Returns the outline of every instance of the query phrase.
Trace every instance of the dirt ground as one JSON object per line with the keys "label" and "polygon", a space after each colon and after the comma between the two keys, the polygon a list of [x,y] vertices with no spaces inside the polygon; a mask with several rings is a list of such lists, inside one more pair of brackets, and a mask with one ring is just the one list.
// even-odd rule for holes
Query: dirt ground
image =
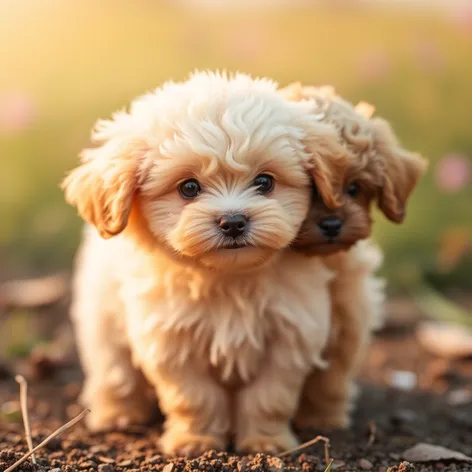
{"label": "dirt ground", "polygon": [[[472,471],[472,463],[446,461],[414,464],[403,463],[403,452],[421,441],[446,447],[472,456],[472,401],[462,401],[472,389],[472,362],[468,360],[449,362],[431,356],[415,341],[414,328],[409,317],[409,322],[394,322],[374,339],[360,378],[362,390],[351,430],[328,434],[331,443],[330,456],[335,459],[332,470],[347,471],[371,470],[376,471]],[[160,425],[159,421],[152,427],[134,429],[126,433],[89,434],[80,423],[56,439],[37,453],[38,464],[34,466],[29,459],[17,471],[64,471],[109,472],[134,471],[194,472],[198,470],[210,472],[250,471],[259,472],[276,472],[280,470],[309,472],[324,471],[326,467],[322,442],[281,459],[261,455],[240,457],[230,453],[209,452],[196,460],[163,457],[156,446]],[[82,411],[76,400],[80,389],[81,375],[77,365],[62,366],[35,364],[34,376],[29,368],[29,406],[34,444],[37,444],[58,427]],[[21,418],[18,412],[18,386],[13,379],[12,372],[0,371],[0,401],[4,415],[0,427],[0,468],[2,472],[20,458],[27,449]],[[413,390],[392,387],[392,376],[396,371],[408,371],[416,374],[417,384]],[[301,440],[308,440],[316,436],[317,431],[301,431]],[[25,371],[25,365],[13,365],[14,370]]]}

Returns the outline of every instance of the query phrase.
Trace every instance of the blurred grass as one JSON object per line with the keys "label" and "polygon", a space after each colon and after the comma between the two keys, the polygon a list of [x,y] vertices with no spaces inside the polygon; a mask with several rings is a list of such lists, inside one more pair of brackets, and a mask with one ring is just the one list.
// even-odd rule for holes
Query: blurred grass
{"label": "blurred grass", "polygon": [[[434,165],[443,154],[458,151],[472,156],[472,31],[461,28],[448,17],[395,10],[364,9],[346,6],[335,8],[322,7],[252,8],[247,11],[214,10],[178,7],[162,1],[86,0],[0,0],[0,94],[22,93],[32,105],[32,125],[18,131],[0,134],[0,199],[1,203],[0,250],[0,276],[34,274],[69,267],[78,241],[80,222],[73,209],[66,207],[58,185],[65,171],[76,165],[78,151],[87,144],[90,128],[98,117],[105,117],[135,96],[153,88],[168,79],[184,79],[193,68],[224,68],[273,77],[282,84],[295,80],[315,84],[333,83],[341,94],[354,101],[362,99],[374,103],[379,114],[389,119],[407,147],[421,152],[431,159],[431,170],[411,200],[406,223],[396,228],[378,215],[375,235],[386,251],[386,270],[394,284],[412,270],[435,271],[438,249],[445,230],[455,228],[472,232],[471,204],[472,192],[470,185],[458,193],[441,193],[434,181]],[[472,271],[469,266],[458,283],[470,287]]]}

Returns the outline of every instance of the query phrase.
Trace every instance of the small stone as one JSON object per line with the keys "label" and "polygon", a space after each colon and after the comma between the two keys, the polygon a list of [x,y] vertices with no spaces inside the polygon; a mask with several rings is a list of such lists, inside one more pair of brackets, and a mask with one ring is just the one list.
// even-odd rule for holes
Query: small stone
{"label": "small stone", "polygon": [[453,460],[459,462],[472,462],[472,458],[460,452],[449,449],[444,447],[426,443],[418,443],[413,447],[403,452],[403,456],[407,461],[416,462],[437,462],[445,460],[451,461]]}
{"label": "small stone", "polygon": [[472,355],[472,332],[462,327],[444,323],[428,322],[424,322],[417,328],[417,337],[420,344],[431,353],[440,357],[448,359],[455,359],[468,357]]}
{"label": "small stone", "polygon": [[100,464],[98,467],[98,471],[101,472],[114,472],[115,470],[115,469],[112,465],[108,464]]}
{"label": "small stone", "polygon": [[[117,466],[122,467],[130,467],[132,465],[132,461],[130,460],[124,460],[117,464]],[[169,471],[164,471],[167,472]]]}
{"label": "small stone", "polygon": [[417,376],[414,372],[397,370],[391,373],[390,384],[395,388],[402,390],[408,391],[412,390],[416,387],[417,383]]}
{"label": "small stone", "polygon": [[19,401],[11,400],[13,401],[10,401],[4,402],[1,408],[2,412],[6,415],[12,414],[13,413],[20,412],[20,405]]}
{"label": "small stone", "polygon": [[163,469],[163,472],[172,472],[174,468],[174,464],[172,463],[168,463],[170,464],[166,464]]}
{"label": "small stone", "polygon": [[115,462],[115,460],[114,459],[102,456],[98,456],[99,461],[105,464],[114,464]]}
{"label": "small stone", "polygon": [[89,468],[95,469],[97,468],[97,464],[93,461],[89,461],[91,460],[87,461],[86,461],[80,464],[79,465],[79,469],[83,469],[81,470],[87,469],[91,469]]}
{"label": "small stone", "polygon": [[61,469],[62,468],[53,468],[55,469],[50,469],[49,472],[62,472]]}
{"label": "small stone", "polygon": [[107,451],[107,447],[103,445],[99,444],[101,445],[95,445],[91,447],[90,448],[90,452],[95,454],[98,453],[102,453],[106,451]]}
{"label": "small stone", "polygon": [[6,418],[7,421],[12,422],[20,422],[22,417],[21,418],[21,414],[20,403],[17,401],[7,401],[1,406],[0,413],[2,415]]}
{"label": "small stone", "polygon": [[345,466],[347,464],[344,461],[340,460],[334,460],[331,466],[331,470],[333,470],[333,471],[341,468]]}
{"label": "small stone", "polygon": [[358,464],[359,467],[363,470],[369,470],[373,468],[373,464],[369,461],[367,459],[361,458],[363,459],[359,459]]}
{"label": "small stone", "polygon": [[458,406],[468,404],[472,402],[472,394],[469,390],[463,389],[458,389],[450,392],[447,397],[447,401],[450,405],[454,406]]}

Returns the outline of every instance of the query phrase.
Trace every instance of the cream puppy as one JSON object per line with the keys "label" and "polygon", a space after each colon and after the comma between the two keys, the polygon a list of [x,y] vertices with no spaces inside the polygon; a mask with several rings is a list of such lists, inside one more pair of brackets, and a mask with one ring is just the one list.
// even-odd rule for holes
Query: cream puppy
{"label": "cream puppy", "polygon": [[289,426],[306,376],[316,366],[324,366],[321,354],[329,338],[330,300],[327,285],[332,273],[317,259],[285,250],[296,236],[310,207],[310,171],[325,199],[330,200],[335,167],[346,157],[331,126],[319,123],[310,101],[290,102],[277,93],[276,83],[239,74],[233,77],[209,73],[197,73],[184,83],[169,83],[154,92],[134,100],[129,110],[116,113],[110,121],[98,121],[92,136],[98,147],[83,151],[81,165],[70,173],[63,184],[67,200],[89,224],[77,261],[72,316],[76,327],[78,346],[86,376],[82,400],[92,409],[87,425],[95,431],[148,421],[156,395],[167,418],[160,445],[165,453],[195,455],[211,448],[222,449],[233,435],[237,450],[279,452],[298,443]]}

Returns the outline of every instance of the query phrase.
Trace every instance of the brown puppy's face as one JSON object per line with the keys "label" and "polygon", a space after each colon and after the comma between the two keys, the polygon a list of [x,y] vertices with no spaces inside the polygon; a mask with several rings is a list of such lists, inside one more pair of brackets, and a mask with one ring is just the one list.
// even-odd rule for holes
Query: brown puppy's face
{"label": "brown puppy's face", "polygon": [[307,254],[314,255],[324,255],[348,249],[359,240],[370,237],[372,222],[370,215],[370,205],[373,200],[387,218],[396,223],[400,223],[405,219],[407,201],[418,181],[427,169],[427,161],[419,155],[408,151],[400,146],[387,122],[377,118],[371,120],[372,133],[371,152],[357,156],[353,156],[342,185],[338,190],[338,201],[340,205],[335,207],[322,200],[314,186],[311,208],[292,247]]}
{"label": "brown puppy's face", "polygon": [[[407,202],[418,181],[427,169],[427,161],[418,154],[406,150],[400,144],[388,122],[378,117],[372,118],[374,107],[361,101],[356,107],[335,94],[332,88],[303,87],[300,83],[294,83],[278,92],[290,100],[315,99],[319,107],[318,115],[320,120],[333,126],[340,142],[350,157],[347,161],[339,161],[341,165],[336,168],[330,163],[331,171],[335,172],[330,179],[335,185],[327,195],[336,194],[329,202],[319,184],[324,181],[312,173],[318,188],[314,186],[311,208],[296,239],[291,247],[309,254],[328,254],[341,250],[347,250],[359,240],[367,238],[371,231],[370,204],[373,199],[388,219],[396,223],[401,223],[405,216]],[[329,163],[331,159],[325,157],[325,163]]]}
{"label": "brown puppy's face", "polygon": [[296,250],[312,255],[327,255],[342,250],[347,250],[359,240],[367,238],[371,234],[372,220],[370,214],[370,206],[374,196],[374,192],[362,180],[353,178],[346,181],[342,190],[342,196],[338,199],[342,205],[335,209],[331,209],[323,202],[315,185],[313,185],[312,201],[310,209],[296,240],[293,246]]}

